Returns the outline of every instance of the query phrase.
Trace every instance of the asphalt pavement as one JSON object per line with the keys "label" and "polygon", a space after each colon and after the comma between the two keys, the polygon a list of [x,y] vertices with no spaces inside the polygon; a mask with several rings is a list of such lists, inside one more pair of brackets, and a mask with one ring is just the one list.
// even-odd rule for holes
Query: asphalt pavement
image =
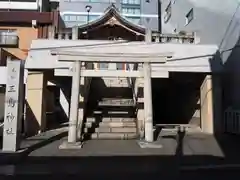
{"label": "asphalt pavement", "polygon": [[140,179],[159,178],[178,179],[182,178],[189,179],[201,179],[205,178],[218,179],[222,176],[230,178],[236,178],[240,172],[240,162],[239,153],[240,151],[239,138],[235,136],[225,136],[217,137],[201,134],[186,134],[180,138],[175,135],[168,135],[159,138],[157,143],[161,144],[162,148],[156,149],[140,148],[136,140],[92,140],[85,142],[82,149],[68,150],[60,150],[59,147],[66,139],[66,132],[58,131],[48,132],[22,141],[22,147],[27,149],[24,153],[16,154],[0,153],[0,174],[3,175],[0,179],[12,177],[21,178],[28,177],[39,178],[64,179],[68,176],[73,175],[80,178],[89,179],[125,179],[136,178]]}

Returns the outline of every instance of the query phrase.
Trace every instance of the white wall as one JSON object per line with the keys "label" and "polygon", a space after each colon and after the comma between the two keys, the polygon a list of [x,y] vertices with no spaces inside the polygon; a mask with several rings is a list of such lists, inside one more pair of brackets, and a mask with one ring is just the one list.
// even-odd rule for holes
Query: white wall
{"label": "white wall", "polygon": [[7,68],[4,66],[0,66],[0,78],[1,76],[0,81],[0,85],[5,85],[7,80]]}
{"label": "white wall", "polygon": [[[5,66],[0,66],[0,85],[5,85],[7,82],[7,67]],[[27,75],[27,70],[25,70],[24,73],[24,83],[26,83]]]}
{"label": "white wall", "polygon": [[39,6],[37,2],[13,2],[9,1],[5,0],[7,1],[0,1],[0,8],[3,9],[21,10],[38,10],[38,8]]}
{"label": "white wall", "polygon": [[[93,53],[102,53],[100,52],[111,53],[118,52],[135,53],[140,55],[146,53],[151,54],[172,52],[173,56],[167,63],[162,65],[167,68],[171,71],[177,71],[177,67],[178,68],[182,69],[178,71],[193,72],[211,72],[212,68],[211,55],[217,52],[218,48],[216,45],[206,45],[184,44],[162,44],[156,43],[148,44],[141,42],[135,42],[115,44],[111,41],[107,41],[83,40],[79,41],[65,40],[33,40],[26,62],[25,67],[32,69],[68,69],[72,67],[72,62],[60,62],[57,60],[57,56],[51,56],[51,49],[63,49],[67,51],[75,51]],[[207,56],[205,57],[198,57],[200,56]],[[152,65],[155,67],[157,65]],[[98,44],[102,44],[101,46]]]}

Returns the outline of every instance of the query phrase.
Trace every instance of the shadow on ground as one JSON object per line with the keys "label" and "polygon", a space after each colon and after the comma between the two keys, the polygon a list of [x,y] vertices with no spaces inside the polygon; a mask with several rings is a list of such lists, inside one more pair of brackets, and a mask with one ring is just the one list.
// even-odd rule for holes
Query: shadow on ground
{"label": "shadow on ground", "polygon": [[[210,178],[214,179],[224,175],[230,178],[240,174],[238,163],[239,163],[238,153],[240,149],[237,138],[225,136],[217,137],[221,138],[219,146],[224,153],[223,157],[214,154],[202,153],[192,151],[186,155],[184,151],[188,137],[185,132],[178,132],[178,136],[172,137],[162,137],[167,138],[176,140],[176,148],[171,156],[167,149],[142,149],[138,147],[134,149],[125,148],[117,145],[124,141],[113,141],[116,145],[115,149],[109,151],[113,153],[105,153],[103,148],[95,146],[95,152],[93,149],[94,147],[87,147],[88,143],[83,149],[73,150],[59,150],[58,146],[62,139],[67,134],[64,132],[47,138],[43,136],[42,138],[39,137],[28,141],[37,143],[27,147],[27,150],[19,154],[12,154],[2,153],[0,157],[1,163],[0,170],[0,174],[10,174],[20,178],[30,176],[42,177],[47,176],[55,177],[59,179],[69,175],[75,175],[82,178],[89,179],[125,179],[136,178],[140,179],[159,178],[176,178],[195,179]],[[201,143],[195,145],[197,150],[200,148]],[[212,147],[205,145],[205,150]],[[120,153],[114,152],[117,147]],[[93,150],[87,153],[88,148]],[[198,137],[201,142],[201,138],[199,135]],[[105,146],[103,142],[101,146]],[[48,146],[50,147],[44,150]]]}

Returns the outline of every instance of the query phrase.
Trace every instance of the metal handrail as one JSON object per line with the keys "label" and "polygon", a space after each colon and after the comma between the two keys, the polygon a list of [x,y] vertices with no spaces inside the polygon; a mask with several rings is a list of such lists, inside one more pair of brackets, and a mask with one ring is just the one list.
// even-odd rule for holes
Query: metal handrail
{"label": "metal handrail", "polygon": [[[135,93],[135,79],[137,78],[134,78],[134,79],[129,77],[127,78],[128,82],[128,85],[131,87],[133,96],[134,103],[136,106],[137,100],[137,95]],[[126,69],[129,70],[130,70],[130,68],[129,64],[126,64]],[[137,70],[137,65],[135,66],[134,64],[133,70]]]}
{"label": "metal handrail", "polygon": [[187,34],[183,35],[175,33],[176,34],[161,34],[158,32],[153,32],[152,35],[153,39],[156,38],[160,39],[159,40],[159,43],[165,43],[169,42],[176,41],[176,40],[181,43],[185,43],[187,41],[190,43],[194,43],[195,39],[195,37],[193,33],[191,34]]}

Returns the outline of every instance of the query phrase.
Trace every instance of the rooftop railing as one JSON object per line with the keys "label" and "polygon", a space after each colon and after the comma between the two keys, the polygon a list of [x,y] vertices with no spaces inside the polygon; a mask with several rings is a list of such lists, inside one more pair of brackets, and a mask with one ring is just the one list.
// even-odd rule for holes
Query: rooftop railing
{"label": "rooftop railing", "polygon": [[161,34],[157,32],[153,32],[152,37],[153,35],[153,40],[154,42],[165,43],[176,43],[187,44],[191,44],[195,43],[195,37],[193,33],[189,34]]}
{"label": "rooftop railing", "polygon": [[[183,34],[162,34],[158,32],[153,32],[152,35],[152,40],[153,42],[166,43],[173,43],[190,44],[194,44],[195,42],[195,36],[192,32],[192,34],[181,35]],[[55,35],[54,39],[64,39],[69,40],[67,39],[72,39],[72,33],[70,32],[60,32],[56,34]]]}

